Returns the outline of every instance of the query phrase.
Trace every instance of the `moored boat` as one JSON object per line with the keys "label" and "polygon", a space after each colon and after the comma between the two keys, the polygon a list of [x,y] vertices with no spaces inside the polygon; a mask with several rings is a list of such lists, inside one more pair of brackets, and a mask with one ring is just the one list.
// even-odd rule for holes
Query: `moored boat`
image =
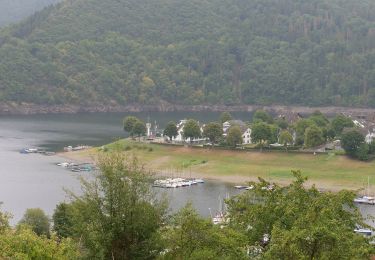
{"label": "moored boat", "polygon": [[361,234],[365,236],[371,236],[372,234],[372,230],[370,229],[360,228],[358,228],[353,231],[356,233]]}
{"label": "moored boat", "polygon": [[360,204],[364,204],[375,205],[375,197],[366,196],[362,196],[362,197],[355,198],[354,201],[355,202]]}
{"label": "moored boat", "polygon": [[199,183],[203,183],[205,182],[201,179],[193,179],[173,178],[166,178],[168,179],[163,179],[155,180],[153,184],[154,187],[167,188],[168,188],[189,187],[193,185],[195,185]]}
{"label": "moored boat", "polygon": [[375,197],[369,196],[370,192],[370,181],[368,176],[367,194],[368,195],[363,195],[365,196],[355,198],[354,201],[356,203],[362,204],[375,205]]}

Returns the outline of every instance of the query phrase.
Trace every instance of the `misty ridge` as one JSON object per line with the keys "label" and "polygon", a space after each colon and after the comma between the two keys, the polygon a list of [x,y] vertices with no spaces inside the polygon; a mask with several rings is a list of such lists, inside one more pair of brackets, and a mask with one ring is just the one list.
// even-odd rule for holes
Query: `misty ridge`
{"label": "misty ridge", "polygon": [[62,0],[0,0],[0,27],[19,21],[49,5],[54,4]]}

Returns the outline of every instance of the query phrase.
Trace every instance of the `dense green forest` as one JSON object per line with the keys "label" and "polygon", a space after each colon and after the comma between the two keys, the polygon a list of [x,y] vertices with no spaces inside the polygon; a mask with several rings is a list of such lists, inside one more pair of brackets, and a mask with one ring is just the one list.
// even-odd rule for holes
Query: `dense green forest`
{"label": "dense green forest", "polygon": [[44,7],[58,2],[62,0],[0,0],[0,27],[7,25],[10,23],[16,22],[21,20],[32,14],[36,11],[40,10]]}
{"label": "dense green forest", "polygon": [[203,0],[67,0],[55,6],[47,8],[17,25],[7,28],[0,32],[0,101],[30,102],[40,104],[156,104],[163,101],[175,104],[295,104],[312,105],[375,106],[375,1],[366,0]]}

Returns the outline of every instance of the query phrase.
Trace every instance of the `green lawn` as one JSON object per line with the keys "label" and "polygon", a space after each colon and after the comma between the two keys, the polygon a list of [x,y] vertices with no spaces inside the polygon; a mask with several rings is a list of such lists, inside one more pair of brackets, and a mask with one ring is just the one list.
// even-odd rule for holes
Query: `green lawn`
{"label": "green lawn", "polygon": [[107,146],[109,149],[126,150],[126,153],[135,154],[145,163],[148,168],[159,171],[165,171],[179,173],[193,172],[211,178],[225,179],[233,182],[249,180],[259,177],[278,182],[285,182],[291,180],[291,170],[301,170],[305,176],[309,177],[310,183],[315,183],[320,187],[335,190],[346,188],[357,189],[363,187],[367,181],[367,177],[370,176],[371,183],[375,185],[375,162],[368,163],[352,160],[344,156],[329,154],[320,155],[277,152],[237,151],[203,149],[197,148],[167,146],[154,144],[145,144],[127,140],[122,140]]}

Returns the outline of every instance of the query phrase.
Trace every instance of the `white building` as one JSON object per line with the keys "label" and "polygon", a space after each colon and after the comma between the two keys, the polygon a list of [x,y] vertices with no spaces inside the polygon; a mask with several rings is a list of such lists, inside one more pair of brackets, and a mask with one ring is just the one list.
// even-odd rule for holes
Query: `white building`
{"label": "white building", "polygon": [[367,136],[366,134],[365,139],[366,143],[370,144],[371,143],[375,140],[375,133],[373,132],[368,131]]}
{"label": "white building", "polygon": [[371,122],[369,122],[364,119],[355,119],[353,120],[352,120],[354,124],[365,137],[365,139],[366,143],[370,144],[371,142],[375,141],[375,124]]}

